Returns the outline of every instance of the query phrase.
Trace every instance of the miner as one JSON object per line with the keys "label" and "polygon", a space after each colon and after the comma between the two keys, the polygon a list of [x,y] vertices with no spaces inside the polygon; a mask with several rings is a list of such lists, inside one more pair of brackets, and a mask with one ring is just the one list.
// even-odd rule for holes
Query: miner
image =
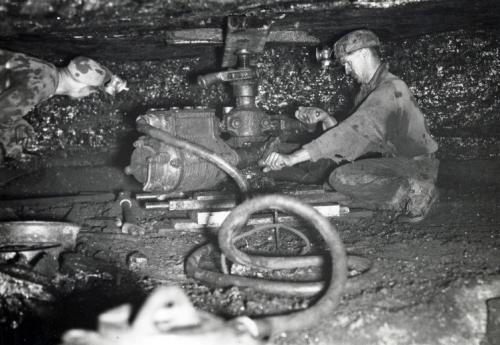
{"label": "miner", "polygon": [[[401,221],[418,222],[424,218],[439,195],[435,186],[439,162],[434,155],[439,147],[430,134],[425,119],[408,87],[401,79],[389,72],[387,64],[382,62],[379,56],[380,39],[370,30],[355,30],[340,38],[334,45],[335,58],[344,66],[346,74],[351,75],[360,85],[360,90],[355,99],[354,109],[348,118],[337,124],[331,116],[321,109],[312,107],[300,107],[294,115],[301,121],[307,123],[322,122],[325,131],[321,136],[289,155],[273,152],[264,159],[264,171],[277,170],[310,160],[315,161],[322,158],[329,158],[340,164],[330,175],[328,183],[337,191],[349,197],[351,205],[371,209],[396,211]],[[379,153],[378,158],[364,158],[370,153]]]}
{"label": "miner", "polygon": [[0,164],[3,163],[5,157],[16,159],[23,157],[23,149],[33,140],[34,134],[33,127],[22,118],[27,114],[38,104],[56,95],[62,95],[77,99],[85,97],[100,90],[112,95],[127,89],[125,82],[113,74],[106,68],[90,58],[78,57],[72,59],[66,67],[58,68],[52,64],[24,54],[0,49]]}

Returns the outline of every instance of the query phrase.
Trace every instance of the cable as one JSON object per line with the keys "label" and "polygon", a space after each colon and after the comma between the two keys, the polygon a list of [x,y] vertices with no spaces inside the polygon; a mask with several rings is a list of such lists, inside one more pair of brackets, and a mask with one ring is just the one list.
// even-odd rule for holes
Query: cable
{"label": "cable", "polygon": [[[338,304],[347,279],[347,260],[344,248],[336,229],[330,222],[309,205],[289,196],[277,195],[266,195],[247,200],[235,208],[227,217],[219,230],[219,245],[223,253],[231,260],[240,264],[246,264],[255,267],[255,262],[258,267],[265,268],[266,261],[259,257],[252,258],[248,255],[239,251],[237,257],[234,253],[233,235],[239,231],[246,223],[252,214],[269,208],[282,210],[297,215],[309,223],[320,233],[329,249],[332,268],[332,273],[327,290],[321,298],[309,309],[288,315],[266,317],[255,320],[258,326],[260,336],[267,336],[273,333],[291,329],[299,329],[307,327],[319,322],[324,315],[331,312]],[[299,290],[304,291],[318,288],[316,283],[293,283],[287,282],[287,286],[293,286],[295,291]],[[192,273],[200,277],[204,273],[191,271],[197,259],[190,255],[187,262],[186,271],[190,277]],[[253,278],[239,277],[238,281],[255,282]],[[272,286],[277,282],[268,282],[262,281],[262,286]],[[289,262],[278,257],[277,262]],[[215,278],[214,284],[221,280],[220,276]]]}

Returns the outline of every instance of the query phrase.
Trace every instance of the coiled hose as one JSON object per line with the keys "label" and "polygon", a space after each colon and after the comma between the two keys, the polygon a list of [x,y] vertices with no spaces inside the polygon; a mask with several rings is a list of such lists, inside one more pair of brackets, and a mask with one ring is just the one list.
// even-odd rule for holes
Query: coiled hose
{"label": "coiled hose", "polygon": [[347,279],[347,259],[344,247],[336,229],[330,222],[309,205],[301,202],[297,199],[288,196],[278,195],[265,195],[248,200],[235,208],[227,217],[219,230],[218,238],[221,249],[229,259],[242,264],[249,263],[253,261],[247,254],[240,252],[237,256],[232,249],[234,245],[232,239],[234,234],[238,232],[246,223],[253,213],[270,208],[277,208],[301,217],[315,228],[322,236],[330,251],[332,270],[328,288],[319,301],[309,308],[303,311],[288,315],[266,317],[255,320],[259,328],[259,334],[264,336],[291,329],[301,329],[316,323],[325,315],[333,310],[338,304]]}

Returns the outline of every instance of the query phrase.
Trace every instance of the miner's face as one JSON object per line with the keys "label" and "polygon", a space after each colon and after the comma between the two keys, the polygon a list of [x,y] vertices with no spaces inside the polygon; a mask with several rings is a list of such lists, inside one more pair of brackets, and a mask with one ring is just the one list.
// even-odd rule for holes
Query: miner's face
{"label": "miner's face", "polygon": [[365,57],[363,53],[363,49],[360,49],[346,56],[341,60],[344,66],[346,74],[351,76],[357,81],[361,83],[365,82],[364,81],[363,74],[365,67]]}

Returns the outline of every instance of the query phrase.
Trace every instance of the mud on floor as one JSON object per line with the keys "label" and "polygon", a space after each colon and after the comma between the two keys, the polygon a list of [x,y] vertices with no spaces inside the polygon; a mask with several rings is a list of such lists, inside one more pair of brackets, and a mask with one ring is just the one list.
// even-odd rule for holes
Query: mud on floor
{"label": "mud on floor", "polygon": [[[500,296],[500,215],[500,195],[498,185],[458,189],[441,188],[441,201],[424,222],[411,225],[398,224],[389,214],[377,214],[371,218],[347,218],[334,221],[349,252],[364,256],[372,260],[373,266],[370,271],[352,280],[345,292],[341,305],[318,325],[306,331],[281,333],[272,340],[278,344],[390,344],[413,343],[480,344],[485,338],[486,322],[486,300]],[[23,294],[14,294],[2,298],[0,341],[11,344],[31,343],[44,344],[57,343],[62,332],[69,328],[94,328],[98,313],[127,301],[138,307],[155,286],[169,284],[181,285],[197,308],[228,317],[239,315],[256,316],[302,310],[314,302],[314,298],[276,296],[239,288],[213,288],[187,278],[184,273],[185,257],[196,247],[214,238],[213,234],[201,231],[191,232],[168,230],[169,220],[159,211],[141,214],[140,220],[146,229],[146,235],[136,236],[120,233],[112,221],[115,210],[112,202],[102,203],[24,207],[4,210],[3,219],[11,217],[73,218],[84,224],[77,240],[76,252],[62,255],[58,272],[52,272],[51,281],[37,281],[37,276],[32,276],[27,286],[22,287]],[[243,244],[255,250],[272,250],[272,235],[263,233]],[[285,235],[279,244],[282,251],[296,252],[302,245],[299,239]],[[311,235],[312,252],[322,252],[322,242]],[[32,291],[40,284],[51,298],[44,300]],[[294,271],[279,278],[294,278]],[[3,282],[1,288],[15,284]],[[91,222],[81,220],[98,217]]]}

